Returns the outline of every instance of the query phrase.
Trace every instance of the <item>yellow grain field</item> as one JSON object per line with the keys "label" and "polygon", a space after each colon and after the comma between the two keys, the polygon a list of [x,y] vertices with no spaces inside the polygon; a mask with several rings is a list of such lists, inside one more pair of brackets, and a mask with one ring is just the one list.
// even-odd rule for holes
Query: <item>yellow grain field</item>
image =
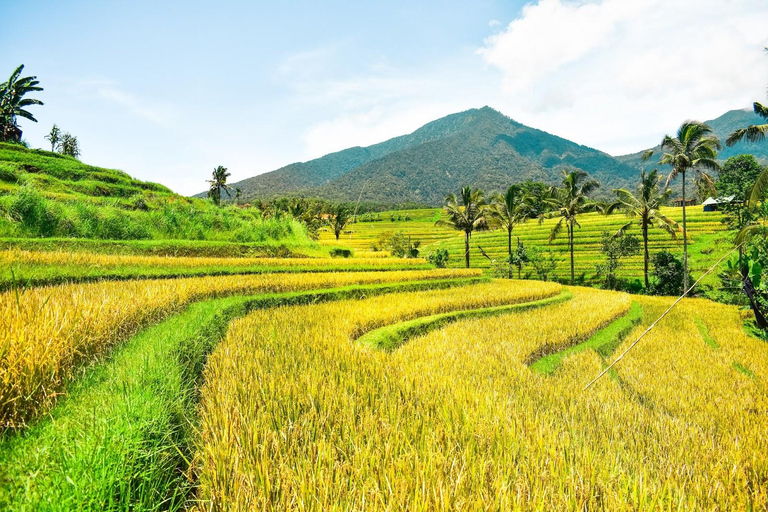
{"label": "yellow grain field", "polygon": [[[351,338],[360,328],[431,313],[434,291],[307,307],[284,307],[268,313],[256,312],[232,324],[226,339],[208,360],[201,404],[202,426],[197,465],[202,509],[269,510],[764,510],[768,505],[765,475],[768,470],[768,405],[764,383],[768,373],[768,346],[743,334],[736,309],[699,300],[685,301],[610,374],[585,393],[583,388],[605,365],[597,354],[588,350],[569,356],[551,377],[531,371],[525,364],[535,354],[547,353],[575,343],[628,310],[632,298],[625,294],[573,287],[573,300],[547,307],[490,318],[461,321],[412,340],[391,354],[362,348]],[[649,319],[671,303],[670,299],[638,298]],[[701,318],[719,348],[707,343],[695,319]],[[746,368],[750,375],[734,367],[734,361]]]}
{"label": "yellow grain field", "polygon": [[381,252],[377,253],[371,252],[364,253],[359,257],[345,259],[333,258],[281,258],[189,257],[134,255],[103,254],[84,252],[11,250],[0,251],[0,265],[11,267],[16,264],[25,265],[81,265],[107,269],[132,266],[170,268],[227,267],[300,267],[321,268],[329,265],[340,264],[352,266],[386,266],[405,265],[409,266],[427,263],[423,258],[390,258],[388,253]]}
{"label": "yellow grain field", "polygon": [[17,427],[49,406],[72,373],[83,364],[98,358],[110,347],[142,327],[151,323],[195,300],[226,295],[282,292],[360,284],[477,276],[481,271],[469,270],[426,270],[416,271],[231,276],[111,282],[46,287],[0,292],[0,428]]}

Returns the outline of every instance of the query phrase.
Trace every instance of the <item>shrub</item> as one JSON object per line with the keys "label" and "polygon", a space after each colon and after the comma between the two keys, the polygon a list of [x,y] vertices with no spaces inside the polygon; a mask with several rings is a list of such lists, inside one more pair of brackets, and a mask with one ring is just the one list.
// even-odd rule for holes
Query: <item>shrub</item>
{"label": "shrub", "polygon": [[[650,292],[657,295],[679,295],[683,293],[683,263],[671,253],[666,251],[662,251],[651,256],[653,268],[652,274],[654,278]],[[689,276],[689,281],[692,282]]]}
{"label": "shrub", "polygon": [[333,257],[337,257],[348,258],[352,256],[352,252],[350,249],[334,247],[329,252],[330,256]]}
{"label": "shrub", "polygon": [[448,249],[438,249],[434,252],[428,255],[428,261],[436,266],[436,268],[445,268],[450,258]]}

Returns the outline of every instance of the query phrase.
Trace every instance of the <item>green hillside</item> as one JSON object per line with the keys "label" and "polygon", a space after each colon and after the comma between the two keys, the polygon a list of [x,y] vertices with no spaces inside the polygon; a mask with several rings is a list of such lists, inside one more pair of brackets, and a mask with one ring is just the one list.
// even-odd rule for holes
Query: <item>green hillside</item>
{"label": "green hillside", "polygon": [[578,167],[585,170],[601,181],[606,189],[625,186],[635,177],[636,171],[602,152],[523,125],[488,107],[484,107],[447,116],[430,123],[410,134],[365,148],[352,148],[305,163],[295,164],[236,183],[246,199],[267,199],[287,194],[311,196],[340,201],[358,201],[393,205],[412,204],[439,205],[447,192],[468,184],[488,190],[499,190],[514,181],[537,180],[552,183],[559,181],[561,169]]}
{"label": "green hillside", "polygon": [[207,240],[300,247],[312,245],[302,224],[289,219],[277,220],[263,220],[259,211],[253,208],[245,209],[234,206],[217,207],[211,201],[180,196],[162,185],[136,180],[124,172],[87,165],[73,158],[42,150],[30,150],[18,145],[0,143],[0,238],[63,238],[113,240]]}

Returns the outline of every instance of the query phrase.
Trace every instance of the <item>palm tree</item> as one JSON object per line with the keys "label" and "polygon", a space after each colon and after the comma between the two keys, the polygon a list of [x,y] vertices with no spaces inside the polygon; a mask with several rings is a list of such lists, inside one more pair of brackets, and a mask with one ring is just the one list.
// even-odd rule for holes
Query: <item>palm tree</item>
{"label": "palm tree", "polygon": [[[672,191],[668,189],[661,193],[659,187],[661,178],[656,168],[648,174],[643,170],[637,188],[637,196],[624,189],[613,189],[619,200],[611,206],[610,210],[618,208],[624,210],[630,217],[639,217],[638,223],[641,228],[644,247],[644,278],[646,290],[649,289],[648,269],[649,265],[648,232],[649,227],[654,226],[667,232],[675,239],[678,226],[676,222],[663,215],[658,209],[667,202]],[[620,231],[627,229],[631,224],[631,222],[623,226]]]}
{"label": "palm tree", "polygon": [[[745,138],[750,142],[762,142],[768,133],[768,123],[757,125],[753,125],[743,129],[739,129],[730,134],[726,140],[727,147],[733,146]],[[762,199],[768,189],[768,169],[765,169],[758,177],[748,197],[748,203],[756,204]],[[764,119],[768,120],[768,106],[765,106],[758,102],[753,103],[753,109],[755,113]],[[768,52],[768,46],[764,49]]]}
{"label": "palm tree", "polygon": [[336,240],[338,241],[341,233],[351,217],[349,208],[341,204],[333,208],[330,223],[335,235]]}
{"label": "palm tree", "polygon": [[44,89],[38,86],[39,82],[36,76],[20,77],[25,65],[20,65],[14,71],[6,82],[0,84],[0,140],[7,140],[17,142],[21,140],[22,132],[15,121],[18,116],[37,122],[33,115],[24,108],[33,105],[44,105],[40,100],[23,97],[30,92],[42,91]]}
{"label": "palm tree", "polygon": [[687,240],[686,205],[686,171],[695,170],[698,180],[712,184],[712,179],[701,170],[702,167],[719,172],[720,167],[716,160],[717,154],[721,146],[718,138],[712,134],[712,129],[707,124],[695,121],[685,121],[677,131],[677,137],[665,136],[661,144],[661,149],[667,151],[661,156],[660,164],[670,164],[673,168],[666,181],[666,186],[679,175],[682,179],[683,219],[683,233],[684,255],[683,261],[684,273],[684,292],[688,290],[688,263]]}
{"label": "palm tree", "polygon": [[577,215],[595,209],[595,204],[587,196],[599,186],[599,181],[592,179],[588,179],[588,172],[577,170],[570,172],[563,170],[563,178],[562,187],[553,190],[553,197],[551,201],[559,210],[560,219],[550,233],[549,242],[553,241],[560,233],[564,224],[567,226],[570,255],[571,277],[570,282],[572,286],[575,280],[574,257],[574,228],[581,225],[576,220]]}
{"label": "palm tree", "polygon": [[59,127],[55,123],[49,133],[49,134],[44,137],[46,140],[50,141],[52,149],[50,150],[53,152],[55,151],[57,146],[61,140],[62,133]]}
{"label": "palm tree", "polygon": [[[489,217],[502,227],[507,230],[508,238],[508,253],[511,263],[512,253],[512,232],[515,225],[525,218],[524,209],[524,196],[521,187],[517,185],[511,185],[504,194],[495,194],[492,198],[491,208],[489,210]],[[511,266],[510,268],[510,279],[511,277]]]}
{"label": "palm tree", "polygon": [[488,226],[485,214],[487,206],[484,200],[484,195],[482,191],[466,186],[461,189],[461,205],[458,204],[457,196],[451,193],[446,197],[444,208],[448,216],[448,221],[439,220],[435,225],[447,226],[459,231],[463,231],[465,235],[465,264],[468,269],[470,266],[470,241],[473,231],[487,229]]}
{"label": "palm tree", "polygon": [[221,199],[222,191],[226,192],[228,197],[231,196],[232,187],[227,185],[227,179],[230,175],[225,167],[219,165],[214,170],[212,174],[212,179],[207,181],[210,185],[208,196],[213,200],[216,205],[220,205]]}
{"label": "palm tree", "polygon": [[[768,133],[768,123],[757,125],[752,125],[746,128],[736,130],[727,137],[726,143],[729,147],[733,146],[745,138],[750,142],[758,142],[763,141]],[[768,120],[768,106],[765,106],[758,102],[753,103],[753,109],[755,113],[764,119]],[[764,49],[768,52],[768,46]]]}

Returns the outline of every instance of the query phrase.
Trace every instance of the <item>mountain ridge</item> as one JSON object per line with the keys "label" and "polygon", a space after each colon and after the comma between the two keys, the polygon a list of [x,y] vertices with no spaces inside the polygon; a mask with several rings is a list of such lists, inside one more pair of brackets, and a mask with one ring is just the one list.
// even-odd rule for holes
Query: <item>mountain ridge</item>
{"label": "mountain ridge", "polygon": [[[332,153],[310,161],[293,163],[276,170],[230,184],[242,190],[242,200],[269,199],[284,196],[305,196],[337,201],[358,201],[393,206],[407,204],[439,205],[447,193],[467,184],[488,191],[503,190],[509,183],[531,180],[554,184],[559,182],[562,170],[583,169],[603,184],[598,195],[608,196],[613,188],[634,188],[638,170],[653,164],[641,160],[643,151],[626,155],[615,156],[523,124],[487,106],[448,115],[426,124],[409,134],[403,135],[366,147],[357,146]],[[723,139],[734,129],[759,122],[760,118],[753,113],[742,110],[732,110],[709,122],[716,134]],[[749,151],[768,161],[768,147],[763,149],[751,144],[741,143],[733,148],[723,148],[722,158]]]}

